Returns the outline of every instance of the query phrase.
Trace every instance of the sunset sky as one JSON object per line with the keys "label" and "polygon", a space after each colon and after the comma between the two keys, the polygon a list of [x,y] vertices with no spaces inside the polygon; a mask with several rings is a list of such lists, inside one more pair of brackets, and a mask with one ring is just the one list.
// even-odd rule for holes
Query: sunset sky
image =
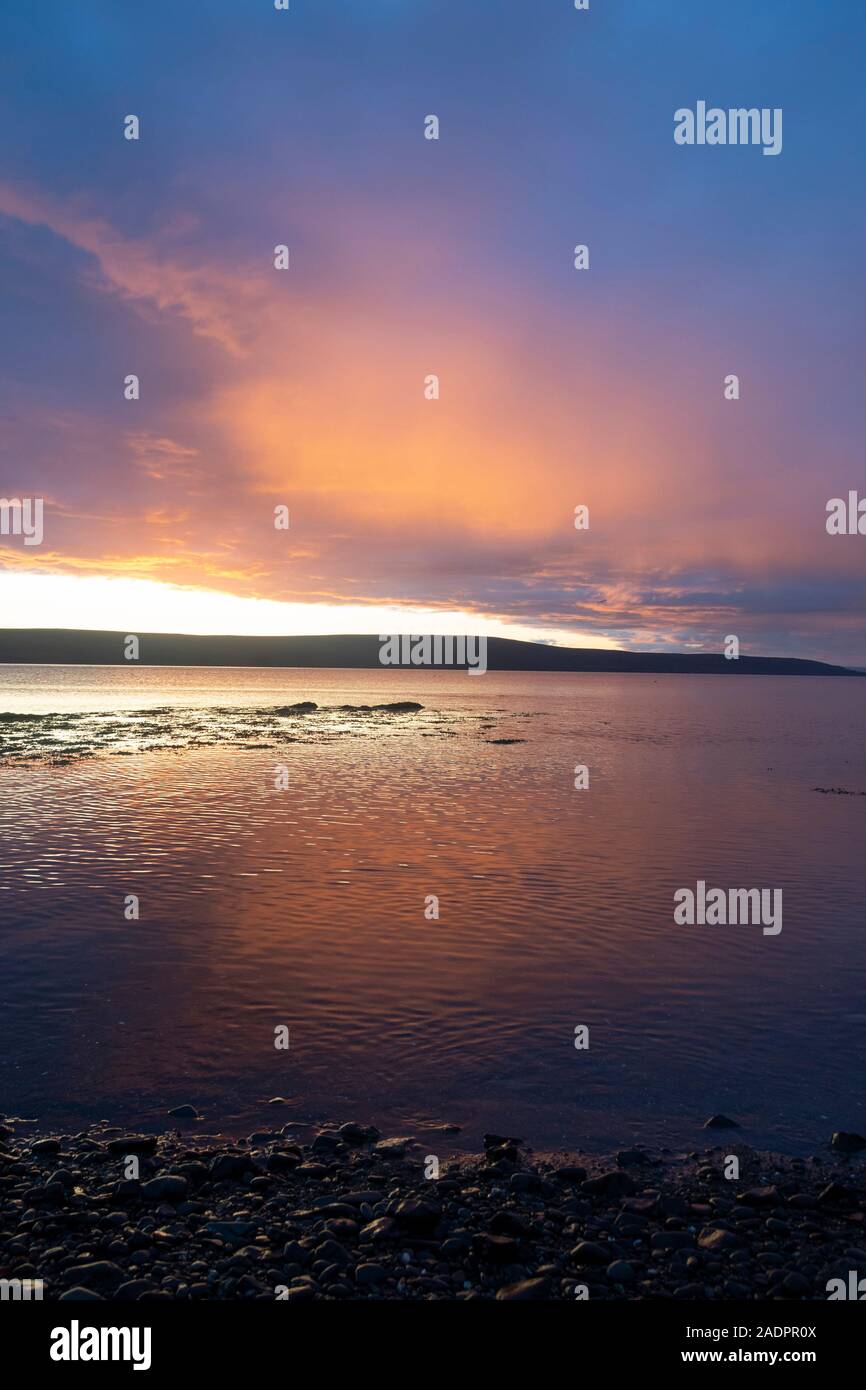
{"label": "sunset sky", "polygon": [[[0,496],[45,498],[44,543],[0,536],[0,625],[251,632],[480,630],[580,644],[717,650],[735,632],[747,653],[811,656],[866,666],[866,537],[826,535],[826,501],[866,487],[863,280],[866,9],[859,0],[593,0],[587,13],[565,0],[297,0],[283,13],[268,0],[119,1],[5,0],[0,27]],[[673,143],[674,110],[697,104],[783,108],[784,150],[774,159],[751,147],[685,148]],[[575,244],[590,245],[590,270],[573,269]],[[740,375],[741,400],[723,399],[727,374]],[[290,247],[291,269],[274,270],[274,245]],[[124,400],[126,374],[140,376],[141,399]],[[139,115],[141,139],[122,138],[127,114]],[[575,505],[590,507],[590,529],[574,530]],[[425,400],[424,378],[436,373],[442,398]],[[428,114],[441,120],[440,140],[423,138]],[[290,508],[290,530],[273,528],[278,504]]]}

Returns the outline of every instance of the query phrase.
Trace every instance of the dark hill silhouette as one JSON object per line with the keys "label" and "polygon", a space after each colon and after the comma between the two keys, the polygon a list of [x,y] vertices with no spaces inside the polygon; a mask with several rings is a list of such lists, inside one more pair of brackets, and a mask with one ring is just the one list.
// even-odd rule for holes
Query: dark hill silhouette
{"label": "dark hill silhouette", "polygon": [[[382,669],[379,659],[380,642],[377,635],[265,636],[208,636],[172,633],[139,633],[141,666],[223,666]],[[490,670],[536,671],[609,672],[855,676],[863,673],[848,668],[805,659],[745,656],[730,661],[720,653],[657,653],[559,647],[492,637],[487,642],[487,665]],[[0,663],[92,665],[131,665],[124,657],[124,632],[41,629],[0,629]]]}

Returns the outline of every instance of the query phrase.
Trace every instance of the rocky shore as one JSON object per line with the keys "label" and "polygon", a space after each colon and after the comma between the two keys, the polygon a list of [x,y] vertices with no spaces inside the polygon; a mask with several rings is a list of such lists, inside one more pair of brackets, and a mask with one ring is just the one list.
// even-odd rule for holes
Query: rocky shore
{"label": "rocky shore", "polygon": [[[866,1148],[859,1136],[842,1134],[809,1159],[758,1154],[735,1140],[688,1155],[628,1149],[605,1157],[534,1153],[508,1135],[485,1135],[483,1153],[436,1156],[436,1139],[388,1138],[356,1122],[326,1128],[300,1143],[292,1126],[231,1142],[175,1129],[159,1136],[126,1133],[104,1123],[74,1135],[37,1135],[32,1124],[9,1118],[0,1125],[0,1280],[42,1280],[44,1300],[234,1300],[238,1299],[511,1300],[550,1299],[826,1300],[829,1279],[866,1276]],[[739,1177],[725,1177],[732,1155],[739,1160]],[[194,1118],[192,1107],[182,1107],[176,1118]]]}

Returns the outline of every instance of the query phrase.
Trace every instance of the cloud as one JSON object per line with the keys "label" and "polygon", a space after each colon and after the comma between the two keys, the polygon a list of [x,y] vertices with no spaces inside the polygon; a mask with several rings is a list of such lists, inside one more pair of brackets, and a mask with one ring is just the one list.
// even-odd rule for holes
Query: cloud
{"label": "cloud", "polygon": [[32,226],[44,226],[97,261],[99,276],[93,276],[93,284],[102,290],[116,294],[137,311],[177,315],[189,323],[194,333],[212,341],[234,357],[242,357],[247,349],[239,325],[249,321],[264,298],[263,286],[211,266],[204,267],[176,260],[156,244],[121,237],[104,219],[86,213],[80,205],[65,203],[40,193],[0,182],[0,212]]}

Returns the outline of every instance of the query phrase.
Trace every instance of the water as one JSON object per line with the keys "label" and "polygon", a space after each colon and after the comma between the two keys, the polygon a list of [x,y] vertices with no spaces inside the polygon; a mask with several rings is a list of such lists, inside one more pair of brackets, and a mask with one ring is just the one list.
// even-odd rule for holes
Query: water
{"label": "water", "polygon": [[[705,1117],[720,1109],[741,1121],[746,1142],[794,1152],[816,1148],[833,1130],[866,1128],[860,1079],[866,1054],[866,956],[862,947],[865,796],[818,793],[817,787],[866,792],[865,684],[849,679],[465,673],[6,667],[0,676],[0,869],[0,1109],[67,1127],[103,1117],[122,1124],[162,1125],[169,1107],[189,1100],[205,1113],[209,1132],[359,1118],[394,1134],[457,1122],[465,1145],[486,1128],[517,1134],[537,1146],[595,1149],[635,1142],[695,1146]],[[785,925],[775,938],[755,926],[674,926],[673,892],[702,878],[713,886],[782,888]],[[338,708],[409,700],[425,706],[414,714]],[[322,707],[306,715],[273,713],[303,700]],[[589,766],[590,789],[574,790],[575,764]],[[140,897],[140,920],[124,919],[126,895]],[[574,1049],[574,1028],[589,1026],[589,1050]],[[290,1028],[289,1051],[273,1048],[277,1026]],[[424,917],[429,895],[440,898],[439,920]],[[287,769],[287,789],[275,789],[276,767]]]}

